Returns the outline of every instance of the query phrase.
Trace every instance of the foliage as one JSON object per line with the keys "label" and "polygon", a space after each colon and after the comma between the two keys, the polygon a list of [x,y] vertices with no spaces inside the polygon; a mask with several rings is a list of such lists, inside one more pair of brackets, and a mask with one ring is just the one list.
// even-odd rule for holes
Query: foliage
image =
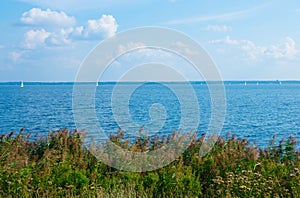
{"label": "foliage", "polygon": [[[23,134],[23,129],[18,135],[10,134],[0,136],[0,197],[7,197],[144,197],[300,197],[300,164],[299,153],[296,149],[296,140],[291,136],[286,140],[281,140],[277,146],[275,142],[275,137],[272,138],[269,146],[262,149],[250,144],[246,139],[237,139],[233,136],[219,137],[213,149],[206,156],[199,156],[200,146],[205,146],[203,141],[205,136],[197,138],[193,135],[180,137],[189,138],[191,144],[180,157],[165,167],[153,171],[138,173],[120,171],[110,167],[97,160],[88,150],[83,147],[82,132],[63,129],[58,131],[51,132],[47,137],[33,139],[28,135]],[[144,136],[133,140],[125,137],[124,132],[119,130],[117,134],[110,136],[110,140],[125,149],[135,152],[143,152],[163,147],[179,133],[175,133],[167,137],[150,137]]]}

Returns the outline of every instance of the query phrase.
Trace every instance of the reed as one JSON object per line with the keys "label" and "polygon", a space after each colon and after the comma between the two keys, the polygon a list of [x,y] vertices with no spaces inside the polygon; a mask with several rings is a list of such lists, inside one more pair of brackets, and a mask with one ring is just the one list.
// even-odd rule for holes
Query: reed
{"label": "reed", "polygon": [[229,134],[225,137],[219,137],[215,145],[209,153],[203,156],[199,156],[200,147],[204,145],[204,136],[198,138],[193,134],[185,135],[175,132],[168,136],[149,137],[145,135],[131,139],[126,136],[124,131],[120,130],[114,135],[110,135],[110,140],[119,146],[130,151],[137,152],[149,151],[163,147],[175,138],[180,138],[179,142],[187,139],[191,143],[181,156],[167,166],[153,171],[138,173],[121,171],[106,165],[96,159],[88,150],[83,147],[82,132],[76,130],[72,131],[65,129],[50,132],[46,137],[32,138],[28,134],[24,134],[23,129],[17,134],[12,133],[0,136],[0,197],[141,197],[300,197],[300,153],[296,149],[297,142],[292,135],[286,140],[281,140],[277,145],[274,136],[270,141],[270,145],[264,148],[260,148],[255,145],[250,145],[246,139],[237,138]]}

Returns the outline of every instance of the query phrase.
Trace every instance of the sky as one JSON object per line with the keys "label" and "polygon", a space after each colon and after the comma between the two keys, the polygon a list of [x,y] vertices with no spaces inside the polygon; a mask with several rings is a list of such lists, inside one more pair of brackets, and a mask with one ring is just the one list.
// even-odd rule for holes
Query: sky
{"label": "sky", "polygon": [[[212,58],[217,66],[222,79],[227,80],[300,80],[300,2],[296,0],[283,1],[277,0],[219,1],[185,0],[87,0],[6,0],[1,2],[0,13],[0,82],[15,81],[74,81],[81,63],[89,53],[102,41],[121,32],[134,28],[150,26],[170,28],[185,34],[200,44]],[[111,66],[106,75],[107,80],[114,78],[118,72],[122,71],[121,66]],[[196,80],[199,78],[191,75],[190,80]],[[131,63],[124,61],[123,65]]]}

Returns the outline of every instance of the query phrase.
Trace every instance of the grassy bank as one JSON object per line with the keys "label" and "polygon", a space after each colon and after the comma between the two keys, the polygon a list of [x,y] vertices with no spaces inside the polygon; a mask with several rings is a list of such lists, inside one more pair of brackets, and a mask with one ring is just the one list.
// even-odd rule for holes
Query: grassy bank
{"label": "grassy bank", "polygon": [[[52,132],[45,138],[31,138],[27,135],[23,135],[22,131],[17,135],[11,134],[3,135],[0,139],[0,197],[55,197],[59,196],[74,197],[300,197],[300,154],[295,150],[296,140],[292,137],[275,144],[275,136],[271,139],[269,147],[264,148],[257,148],[244,139],[238,139],[229,135],[225,138],[220,137],[211,152],[200,158],[199,151],[204,137],[193,139],[192,143],[182,155],[169,165],[154,171],[138,173],[119,171],[100,162],[90,154],[88,150],[82,148],[82,142],[78,131],[69,131],[65,129],[56,132]],[[168,137],[138,138],[132,143],[125,138],[121,130],[117,135],[109,137],[113,142],[126,149],[133,151],[142,151],[161,147],[168,143]]]}

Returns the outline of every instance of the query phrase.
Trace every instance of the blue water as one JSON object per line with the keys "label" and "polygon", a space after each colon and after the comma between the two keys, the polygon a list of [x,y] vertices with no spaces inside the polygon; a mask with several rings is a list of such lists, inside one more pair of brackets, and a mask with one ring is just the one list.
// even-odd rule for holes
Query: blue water
{"label": "blue water", "polygon": [[[255,82],[247,82],[246,87],[243,82],[233,81],[235,82],[225,82],[226,98],[226,115],[221,135],[225,135],[229,131],[237,136],[249,139],[252,143],[255,142],[261,146],[267,145],[271,137],[276,133],[278,140],[292,134],[300,141],[300,82],[294,81],[284,81],[281,85],[275,81],[271,81],[259,82],[258,86]],[[0,133],[4,133],[12,131],[18,131],[24,127],[26,133],[37,133],[40,135],[48,134],[50,130],[55,130],[62,128],[75,129],[76,125],[74,119],[72,107],[73,83],[25,83],[25,87],[21,89],[19,83],[0,83]],[[95,111],[99,122],[103,130],[108,133],[117,131],[118,127],[125,126],[128,133],[133,133],[136,128],[129,125],[133,122],[135,126],[143,126],[147,129],[153,129],[152,133],[159,134],[167,134],[179,129],[183,109],[197,112],[187,96],[182,104],[175,93],[166,86],[158,83],[147,83],[137,88],[130,97],[127,104],[129,117],[124,114],[119,115],[118,121],[113,113],[118,112],[119,105],[112,106],[112,94],[115,87],[115,83],[102,83],[97,89],[94,97],[95,105]],[[192,85],[198,99],[200,123],[197,128],[199,136],[208,130],[209,123],[211,116],[211,103],[207,86],[202,82],[194,83]],[[125,96],[135,83],[121,83],[122,88],[121,92],[116,95],[117,99]],[[198,119],[193,112],[188,119],[191,125]],[[176,89],[185,93],[183,84],[179,83],[175,83]]]}

